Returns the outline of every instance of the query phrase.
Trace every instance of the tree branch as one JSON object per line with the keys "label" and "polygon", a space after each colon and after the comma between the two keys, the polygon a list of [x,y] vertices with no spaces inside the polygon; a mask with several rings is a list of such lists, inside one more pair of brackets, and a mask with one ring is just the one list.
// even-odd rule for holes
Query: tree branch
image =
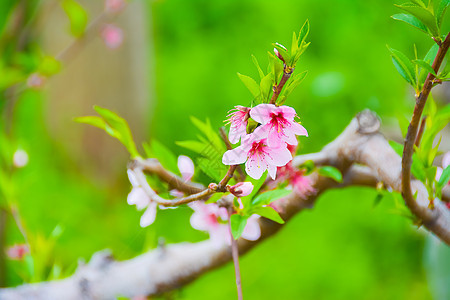
{"label": "tree branch", "polygon": [[[433,81],[436,77],[431,73],[429,73],[426,79],[421,92],[417,98],[411,122],[410,122],[404,144],[402,160],[402,167],[401,176],[402,180],[401,191],[406,204],[413,214],[423,221],[425,225],[430,224],[435,224],[435,220],[439,218],[439,211],[430,209],[426,206],[420,204],[415,199],[412,191],[411,180],[411,173],[412,157],[414,149],[414,144],[416,140],[418,128],[422,113],[428,97],[433,85]],[[439,49],[432,65],[433,69],[437,75],[441,65],[450,46],[450,33],[449,33],[442,44],[439,44]],[[450,236],[447,236],[446,243],[450,244]]]}
{"label": "tree branch", "polygon": [[[81,265],[72,277],[57,281],[23,285],[15,288],[0,289],[0,300],[36,300],[43,299],[47,300],[60,299],[70,300],[81,299],[113,299],[118,296],[132,297],[146,295],[157,295],[180,287],[194,280],[202,274],[220,266],[231,260],[231,249],[226,243],[218,244],[217,241],[208,240],[198,243],[185,243],[175,244],[153,250],[128,261],[118,262],[112,260],[110,255],[105,253],[95,254],[88,265]],[[316,164],[325,163],[335,166],[343,172],[344,180],[342,184],[314,173],[309,177],[317,193],[303,197],[298,196],[294,192],[284,198],[276,201],[281,217],[287,222],[296,214],[306,208],[310,208],[321,194],[328,189],[358,184],[373,186],[380,181],[395,190],[400,191],[402,186],[400,177],[401,173],[401,159],[389,145],[387,141],[378,131],[380,123],[377,117],[369,111],[364,111],[354,118],[344,132],[320,152],[306,157],[317,159]],[[437,216],[432,222],[423,223],[428,229],[448,244],[450,243],[450,211],[437,199],[435,209]],[[259,240],[251,242],[242,238],[238,240],[239,254],[244,254],[265,239],[276,233],[283,226],[264,218],[260,218],[261,236]],[[420,182],[415,180],[410,185],[417,194],[417,204],[423,206],[428,206],[426,187]],[[304,160],[304,156],[294,158],[297,164]]]}

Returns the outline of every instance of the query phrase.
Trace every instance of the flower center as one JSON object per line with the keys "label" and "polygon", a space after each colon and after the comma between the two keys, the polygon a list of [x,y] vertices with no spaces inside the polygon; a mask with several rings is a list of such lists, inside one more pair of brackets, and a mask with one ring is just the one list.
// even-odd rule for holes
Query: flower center
{"label": "flower center", "polygon": [[287,125],[287,121],[284,117],[282,112],[277,112],[279,113],[271,113],[271,120],[270,122],[271,126],[275,128],[277,132],[281,132]]}

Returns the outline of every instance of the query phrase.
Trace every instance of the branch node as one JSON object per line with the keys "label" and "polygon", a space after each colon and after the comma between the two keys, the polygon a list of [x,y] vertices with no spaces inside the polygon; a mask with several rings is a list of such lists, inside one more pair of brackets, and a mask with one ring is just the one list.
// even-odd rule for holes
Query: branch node
{"label": "branch node", "polygon": [[380,120],[378,116],[375,113],[368,109],[365,109],[365,110],[361,112],[356,116],[358,123],[358,132],[362,134],[370,134],[377,133],[380,127]]}

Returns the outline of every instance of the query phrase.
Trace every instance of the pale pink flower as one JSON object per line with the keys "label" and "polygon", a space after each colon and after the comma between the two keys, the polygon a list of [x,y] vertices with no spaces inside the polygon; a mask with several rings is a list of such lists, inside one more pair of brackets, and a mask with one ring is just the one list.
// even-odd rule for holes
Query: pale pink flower
{"label": "pale pink flower", "polygon": [[297,145],[298,143],[296,135],[308,136],[306,129],[301,125],[293,120],[297,116],[295,111],[292,107],[286,106],[280,106],[278,107],[272,104],[261,104],[251,109],[250,114],[251,118],[260,123],[263,124],[263,128],[267,133],[268,136],[267,141],[269,146],[274,147],[279,147],[284,143],[292,145]]}
{"label": "pale pink flower", "polygon": [[111,49],[115,49],[119,47],[122,44],[123,40],[123,33],[122,29],[114,25],[110,24],[107,24],[103,29],[101,34],[104,41],[107,47]]}
{"label": "pale pink flower", "polygon": [[30,252],[29,247],[25,244],[17,244],[13,246],[12,246],[7,249],[6,253],[8,257],[9,258],[13,260],[23,260],[25,256],[26,255]]}
{"label": "pale pink flower", "polygon": [[15,152],[13,156],[13,163],[14,167],[19,168],[21,168],[27,165],[29,160],[29,158],[27,152],[21,149],[20,149],[16,151]]}
{"label": "pale pink flower", "polygon": [[151,200],[145,192],[143,188],[140,186],[138,181],[135,176],[131,170],[127,170],[128,175],[130,182],[132,185],[132,189],[127,198],[127,203],[130,205],[136,205],[136,209],[140,211],[147,208],[144,213],[141,217],[140,222],[140,227],[146,227],[150,225],[154,222],[156,218],[157,208],[157,203]]}
{"label": "pale pink flower", "polygon": [[302,171],[298,171],[291,175],[290,179],[289,179],[295,193],[302,198],[305,198],[310,195],[316,193],[316,190],[312,187],[310,178],[306,176],[304,176]]}
{"label": "pale pink flower", "polygon": [[38,73],[34,73],[30,75],[29,76],[26,83],[28,87],[35,88],[37,89],[42,87],[45,83],[45,77],[42,75]]}
{"label": "pale pink flower", "polygon": [[230,111],[227,122],[230,124],[229,141],[233,144],[237,143],[242,138],[246,135],[246,130],[249,116],[250,108],[242,106],[235,106],[235,109]]}
{"label": "pale pink flower", "polygon": [[[192,178],[194,174],[195,170],[195,167],[193,161],[187,156],[181,155],[178,157],[177,164],[178,168],[181,174],[181,176],[184,181],[185,182],[189,182]],[[179,198],[184,196],[184,193],[176,189],[173,189],[169,191],[170,195]]]}
{"label": "pale pink flower", "polygon": [[229,191],[235,196],[239,198],[239,197],[243,197],[248,195],[252,192],[253,188],[253,184],[250,182],[238,182],[238,183],[234,185],[229,187]]}
{"label": "pale pink flower", "polygon": [[231,241],[229,236],[226,222],[228,219],[228,214],[226,208],[220,207],[215,203],[206,204],[202,202],[197,201],[191,203],[190,206],[194,211],[190,219],[190,223],[193,228],[199,230],[208,232],[212,241],[219,243],[225,242],[229,244]]}
{"label": "pale pink flower", "polygon": [[121,11],[125,6],[126,4],[124,0],[105,0],[105,10],[108,12],[113,13],[117,13]]}
{"label": "pale pink flower", "polygon": [[277,167],[286,165],[290,161],[292,160],[292,156],[285,143],[281,143],[276,147],[268,147],[267,140],[262,134],[262,126],[259,126],[253,133],[248,135],[242,140],[242,144],[236,148],[225,152],[222,161],[226,165],[237,165],[245,162],[246,171],[249,176],[255,179],[260,179],[266,169],[273,180],[276,178]]}
{"label": "pale pink flower", "polygon": [[[231,246],[231,238],[227,222],[228,220],[228,214],[226,208],[220,207],[215,203],[206,204],[198,201],[190,204],[190,207],[195,210],[190,219],[191,226],[195,229],[208,232],[212,241],[219,243],[226,243]],[[247,221],[247,223],[242,234],[242,238],[252,241],[259,239],[261,232],[258,220],[260,216],[258,215],[252,215]]]}
{"label": "pale pink flower", "polygon": [[186,182],[191,180],[194,174],[195,168],[193,161],[189,157],[184,155],[180,155],[178,158],[177,165],[182,177]]}
{"label": "pale pink flower", "polygon": [[258,221],[260,217],[259,215],[254,214],[248,218],[247,223],[241,236],[245,239],[251,241],[255,241],[259,239],[261,235],[261,231],[260,226]]}

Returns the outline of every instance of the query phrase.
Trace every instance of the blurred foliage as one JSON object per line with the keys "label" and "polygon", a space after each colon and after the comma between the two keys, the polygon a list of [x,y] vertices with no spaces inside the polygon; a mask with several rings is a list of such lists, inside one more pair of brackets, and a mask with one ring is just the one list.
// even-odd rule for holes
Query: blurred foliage
{"label": "blurred foliage", "polygon": [[[151,136],[178,154],[195,154],[177,145],[174,141],[195,140],[198,134],[188,115],[204,120],[208,117],[213,127],[221,127],[228,111],[235,105],[246,105],[252,102],[252,96],[238,78],[237,72],[256,78],[258,74],[252,62],[252,53],[263,66],[274,41],[287,45],[306,19],[310,22],[310,46],[298,63],[296,72],[309,71],[299,88],[292,93],[286,103],[296,109],[310,137],[301,139],[301,153],[316,151],[337,136],[355,114],[365,108],[374,109],[388,125],[397,115],[411,114],[414,93],[397,73],[386,48],[386,43],[413,58],[415,42],[419,56],[423,58],[433,43],[425,34],[389,17],[399,12],[389,0],[264,1],[248,0],[211,1],[203,0],[158,0],[149,2],[148,11],[153,17],[151,43],[155,44],[157,102],[152,112]],[[264,242],[241,259],[244,296],[249,299],[429,299],[438,279],[428,276],[434,284],[428,285],[422,263],[424,240],[423,231],[415,229],[407,218],[391,213],[395,206],[393,199],[385,198],[374,208],[377,191],[364,188],[349,188],[325,193],[314,208],[297,216],[276,236]],[[13,108],[4,109],[12,91],[2,90],[1,101],[3,129],[7,134],[9,147],[26,149],[30,159],[29,164],[10,175],[15,188],[14,201],[17,205],[30,241],[34,241],[31,254],[39,267],[40,277],[21,276],[30,281],[68,275],[75,271],[77,258],[89,259],[91,254],[105,248],[110,248],[118,259],[131,258],[156,245],[160,236],[168,243],[202,240],[208,236],[188,226],[191,210],[186,207],[160,212],[154,225],[144,229],[139,227],[139,213],[125,203],[130,188],[124,171],[120,181],[100,187],[84,175],[74,161],[48,133],[45,120],[45,94],[30,89],[21,94]],[[20,53],[15,52],[15,40],[5,33],[5,25],[18,1],[4,0],[0,2],[1,64],[0,84],[21,81],[41,66],[46,57],[31,40]],[[230,264],[205,275],[191,285],[174,293],[177,299],[233,299],[235,295],[234,268]],[[16,285],[23,282],[19,273],[27,268],[27,262],[7,261],[7,285]],[[10,215],[7,220],[8,231],[6,245],[23,242],[23,238]],[[86,26],[82,12],[75,25],[74,33],[80,33]],[[52,233],[58,225],[63,229],[56,241]],[[33,18],[32,7],[38,1],[24,1],[31,6],[28,20]],[[443,32],[449,31],[448,17],[443,23]],[[50,58],[50,68],[53,72],[55,64]],[[433,263],[426,268],[434,270]]]}

